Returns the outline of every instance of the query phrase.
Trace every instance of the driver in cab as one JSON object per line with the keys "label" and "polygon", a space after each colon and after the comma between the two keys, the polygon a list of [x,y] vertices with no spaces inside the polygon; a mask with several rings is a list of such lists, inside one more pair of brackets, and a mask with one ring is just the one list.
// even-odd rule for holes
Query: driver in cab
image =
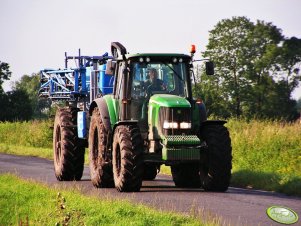
{"label": "driver in cab", "polygon": [[149,76],[148,80],[143,84],[146,96],[146,100],[144,102],[142,106],[142,113],[141,120],[147,120],[147,111],[148,101],[153,92],[166,90],[166,88],[164,85],[162,80],[158,78],[158,73],[156,69],[154,68],[149,68],[148,71],[148,76]]}
{"label": "driver in cab", "polygon": [[165,90],[165,88],[162,80],[160,79],[158,79],[158,73],[156,69],[155,68],[151,68],[148,70],[148,74],[149,78],[144,84],[145,90],[148,92],[146,93],[150,93],[154,91],[161,91]]}

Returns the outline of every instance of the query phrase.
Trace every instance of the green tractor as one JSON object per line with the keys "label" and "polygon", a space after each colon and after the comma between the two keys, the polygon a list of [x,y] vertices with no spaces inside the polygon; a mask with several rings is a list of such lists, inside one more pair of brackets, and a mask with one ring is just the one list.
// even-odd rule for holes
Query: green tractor
{"label": "green tractor", "polygon": [[[175,54],[128,54],[124,46],[117,42],[113,42],[111,47],[114,60],[106,61],[106,74],[114,76],[113,93],[94,99],[89,108],[90,125],[88,139],[91,179],[94,187],[116,187],[119,192],[135,192],[140,190],[143,180],[153,180],[159,171],[162,164],[170,166],[174,183],[177,187],[190,188],[202,188],[207,191],[227,191],[230,181],[232,164],[231,143],[228,130],[224,125],[226,121],[217,121],[207,120],[204,104],[200,101],[193,99],[192,94],[192,71],[193,55]],[[213,74],[213,64],[209,62],[205,66],[208,74]]]}
{"label": "green tractor", "polygon": [[[116,187],[119,192],[131,192],[140,190],[143,180],[154,180],[162,164],[171,166],[172,177],[177,187],[190,188],[202,188],[209,191],[227,191],[230,181],[232,164],[231,143],[228,130],[224,125],[226,121],[217,121],[207,120],[205,106],[201,101],[192,98],[193,56],[195,50],[191,49],[191,55],[177,54],[128,54],[124,46],[117,42],[111,44],[112,57],[106,53],[101,56],[82,56],[79,51],[79,56],[69,56],[65,53],[65,69],[54,70],[46,69],[41,71],[41,87],[39,92],[41,97],[49,98],[54,102],[63,103],[67,106],[57,109],[54,125],[53,142],[55,176],[60,181],[80,180],[83,175],[85,146],[89,148],[90,171],[92,184],[97,188],[106,187]],[[74,69],[68,69],[67,61],[71,59],[77,59],[79,67]],[[214,71],[213,62],[206,62],[206,73],[212,75]]]}

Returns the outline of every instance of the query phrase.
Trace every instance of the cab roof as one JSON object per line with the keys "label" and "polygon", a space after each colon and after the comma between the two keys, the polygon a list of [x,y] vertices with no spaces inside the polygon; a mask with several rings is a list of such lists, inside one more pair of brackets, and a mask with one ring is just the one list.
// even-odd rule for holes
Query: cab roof
{"label": "cab roof", "polygon": [[185,54],[175,53],[137,53],[135,54],[127,54],[126,57],[130,58],[130,57],[151,56],[159,56],[157,57],[164,56],[179,57],[185,57],[190,58],[190,56]]}
{"label": "cab roof", "polygon": [[154,59],[169,60],[170,60],[175,57],[178,58],[183,58],[183,60],[190,60],[191,58],[191,56],[185,54],[173,53],[137,53],[135,54],[127,54],[125,55],[127,59],[137,58],[142,57],[149,57]]}

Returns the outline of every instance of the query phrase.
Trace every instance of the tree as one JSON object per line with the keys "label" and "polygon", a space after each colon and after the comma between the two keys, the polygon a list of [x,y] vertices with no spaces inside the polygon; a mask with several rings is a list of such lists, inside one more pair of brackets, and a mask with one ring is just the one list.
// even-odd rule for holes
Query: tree
{"label": "tree", "polygon": [[40,107],[41,104],[38,100],[37,94],[39,85],[39,75],[33,75],[32,77],[24,75],[21,79],[21,81],[15,83],[15,86],[12,92],[4,93],[2,86],[3,82],[10,79],[11,73],[9,70],[9,64],[0,61],[0,102],[2,110],[0,113],[0,121],[5,121],[28,120],[33,118],[33,112]]}
{"label": "tree", "polygon": [[[205,100],[205,101],[207,108],[207,114],[213,116],[217,116],[225,118],[230,117],[231,115],[230,105],[226,103],[230,100],[226,101],[227,97],[226,95],[225,97],[223,90],[220,88],[218,76],[208,76],[205,74],[201,72],[202,74],[201,76],[197,76],[203,78],[202,80],[197,82],[193,88],[193,95],[197,97],[201,97],[201,99]],[[199,71],[197,75],[201,75]]]}
{"label": "tree", "polygon": [[268,103],[267,93],[271,90],[275,83],[271,75],[272,75],[271,71],[275,62],[276,58],[278,54],[277,50],[277,46],[283,38],[282,34],[280,29],[270,23],[266,23],[262,21],[257,21],[252,31],[248,34],[247,41],[248,54],[246,64],[247,62],[247,79],[250,79],[252,84],[251,89],[252,100],[250,109],[254,109],[250,113],[259,117],[265,117],[267,113],[263,110],[266,104],[270,107]]}
{"label": "tree", "polygon": [[301,112],[301,99],[300,97],[297,101],[297,107],[296,105],[297,109],[297,110],[300,114]]}
{"label": "tree", "polygon": [[5,109],[5,111],[0,111],[0,121],[12,121],[27,120],[31,119],[32,113],[29,98],[27,94],[23,91],[19,90],[15,90],[7,93],[3,95],[0,95],[0,100],[2,105],[2,109]]}
{"label": "tree", "polygon": [[2,87],[4,80],[9,80],[10,76],[11,76],[11,72],[9,70],[9,65],[8,63],[2,62],[0,60],[0,94],[4,94],[2,93],[4,92]]}
{"label": "tree", "polygon": [[9,101],[8,97],[4,92],[4,91],[2,87],[4,80],[8,80],[10,78],[11,74],[11,73],[9,70],[9,64],[4,62],[3,62],[0,61],[0,103],[2,111],[1,109],[0,113],[0,121],[5,121],[9,113],[9,112],[7,108],[9,105]]}
{"label": "tree", "polygon": [[10,79],[11,73],[9,70],[9,64],[0,61],[0,104],[2,109],[5,109],[0,112],[0,121],[29,120],[33,118],[39,118],[43,117],[42,110],[50,107],[49,101],[45,100],[38,100],[38,91],[40,84],[39,78],[40,79],[38,74],[32,74],[32,76],[25,75],[18,81],[14,83],[13,91],[6,93],[3,92],[2,86],[3,82]]}
{"label": "tree", "polygon": [[[224,117],[229,115],[238,117],[242,116],[248,118],[252,117],[269,118],[274,117],[291,118],[287,114],[293,114],[296,102],[291,99],[291,93],[298,83],[298,75],[299,71],[296,66],[300,61],[300,56],[299,41],[295,39],[289,41],[283,37],[281,30],[271,23],[267,23],[260,21],[253,23],[245,17],[234,17],[231,19],[225,19],[219,22],[210,32],[207,50],[203,53],[204,57],[209,58],[215,62],[216,77],[212,78],[202,75],[202,81],[199,85],[202,89],[203,95],[210,101],[205,100],[209,109],[213,109],[215,114]],[[286,90],[284,86],[283,79],[279,79],[275,76],[280,73],[290,78]],[[280,104],[289,108],[283,114],[279,114],[279,100],[284,101]],[[222,111],[215,110],[216,102],[224,102],[218,104],[222,107]],[[294,48],[298,50],[293,51]]]}
{"label": "tree", "polygon": [[300,80],[301,55],[301,39],[295,38],[297,37],[293,37],[289,39],[284,39],[283,44],[279,49],[279,53],[277,61],[278,65],[276,67],[277,71],[276,75],[278,79],[278,80],[283,81],[286,83],[286,94],[288,100],[293,90],[297,87]]}
{"label": "tree", "polygon": [[[257,104],[254,109],[257,109],[257,114],[260,112],[259,116],[264,117],[283,118],[281,119],[294,120],[297,116],[296,101],[292,99],[291,95],[294,89],[298,86],[300,79],[299,71],[301,59],[301,40],[294,37],[288,39],[281,36],[279,31],[277,36],[277,32],[271,32],[269,36],[274,37],[275,43],[270,43],[266,45],[265,51],[262,56],[255,65],[255,71],[254,75],[261,81],[256,83],[253,88],[254,91],[257,95]],[[260,37],[263,37],[262,33]]]}
{"label": "tree", "polygon": [[38,91],[40,87],[40,78],[39,74],[35,73],[34,72],[31,76],[27,75],[23,75],[19,81],[15,82],[13,89],[16,91],[21,91],[25,93],[28,97],[30,106],[31,106],[31,110],[33,114],[32,117],[35,118],[39,118],[43,117],[43,111],[50,108],[50,104],[49,100],[45,100],[39,99],[38,95]]}
{"label": "tree", "polygon": [[208,57],[215,62],[217,79],[215,81],[215,89],[219,89],[225,99],[232,110],[227,114],[239,116],[241,115],[241,102],[243,98],[243,95],[247,94],[245,91],[248,86],[248,83],[242,75],[243,75],[246,69],[244,66],[245,64],[245,57],[247,49],[240,47],[246,46],[247,37],[249,32],[253,29],[254,25],[246,17],[234,17],[231,19],[225,19],[218,23],[213,30],[210,31],[209,38],[209,44],[207,45],[207,49],[204,54],[205,57]]}

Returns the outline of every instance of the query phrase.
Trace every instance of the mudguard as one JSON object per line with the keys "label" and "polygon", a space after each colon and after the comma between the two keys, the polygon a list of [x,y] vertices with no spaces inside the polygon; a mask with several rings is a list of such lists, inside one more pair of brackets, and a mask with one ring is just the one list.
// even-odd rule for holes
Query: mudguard
{"label": "mudguard", "polygon": [[112,133],[112,129],[110,119],[110,117],[107,104],[104,98],[97,98],[91,103],[89,111],[89,115],[92,116],[92,113],[95,107],[98,107],[99,111],[100,111],[101,119],[104,124],[106,130],[110,133]]}

